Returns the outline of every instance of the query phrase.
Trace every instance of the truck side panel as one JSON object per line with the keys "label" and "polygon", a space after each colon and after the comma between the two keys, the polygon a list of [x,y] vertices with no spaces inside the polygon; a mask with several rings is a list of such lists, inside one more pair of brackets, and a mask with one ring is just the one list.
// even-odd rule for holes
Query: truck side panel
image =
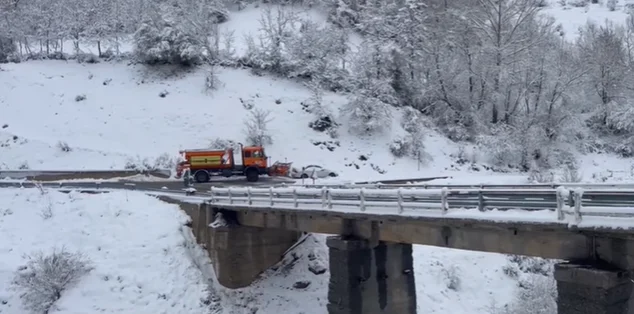
{"label": "truck side panel", "polygon": [[185,158],[190,165],[190,170],[194,173],[198,170],[205,170],[211,173],[215,173],[226,172],[227,170],[231,171],[234,167],[233,156],[232,152],[227,155],[227,151],[194,151],[185,153]]}

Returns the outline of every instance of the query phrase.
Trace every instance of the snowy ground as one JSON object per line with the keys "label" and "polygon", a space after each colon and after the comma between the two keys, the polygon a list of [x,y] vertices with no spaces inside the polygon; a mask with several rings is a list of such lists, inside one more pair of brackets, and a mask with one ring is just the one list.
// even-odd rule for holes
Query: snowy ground
{"label": "snowy ground", "polygon": [[[587,5],[579,7],[571,4],[583,2],[580,0],[549,0],[549,5],[542,11],[546,14],[554,17],[557,23],[561,23],[565,38],[570,41],[574,41],[579,35],[578,29],[589,21],[597,23],[601,25],[608,21],[617,25],[623,25],[627,18],[629,10],[634,5],[634,1],[630,0],[618,0],[616,6],[612,12],[606,4],[607,0],[601,0],[596,3],[591,3],[588,1]],[[562,2],[567,4],[562,6]]]}
{"label": "snowy ground", "polygon": [[[196,264],[205,262],[193,257],[196,250],[190,231],[184,225],[188,218],[176,205],[170,205],[139,193],[119,192],[99,195],[65,194],[51,191],[43,195],[38,189],[0,189],[0,314],[21,314],[26,312],[21,305],[19,294],[11,289],[14,272],[26,262],[24,255],[39,251],[50,252],[63,246],[70,252],[80,251],[92,261],[93,270],[73,287],[63,293],[56,305],[58,309],[49,313],[187,313],[202,313],[206,306],[202,303],[208,296],[206,281]],[[45,218],[47,213],[51,213],[51,218]]]}

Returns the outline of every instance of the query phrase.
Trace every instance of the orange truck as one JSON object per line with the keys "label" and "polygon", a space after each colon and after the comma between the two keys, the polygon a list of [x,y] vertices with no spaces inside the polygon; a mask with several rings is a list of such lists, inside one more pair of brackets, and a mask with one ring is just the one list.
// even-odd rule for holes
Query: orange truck
{"label": "orange truck", "polygon": [[218,175],[228,177],[237,175],[246,176],[247,182],[255,182],[259,180],[259,176],[264,174],[279,175],[285,175],[288,171],[280,171],[280,166],[276,163],[273,167],[269,168],[268,163],[268,157],[265,155],[264,148],[259,146],[244,146],[239,143],[242,163],[237,165],[234,156],[234,152],[233,148],[228,148],[224,150],[196,149],[179,151],[184,160],[177,165],[177,177],[181,177],[188,168],[195,181],[199,183],[209,182],[212,175]]}

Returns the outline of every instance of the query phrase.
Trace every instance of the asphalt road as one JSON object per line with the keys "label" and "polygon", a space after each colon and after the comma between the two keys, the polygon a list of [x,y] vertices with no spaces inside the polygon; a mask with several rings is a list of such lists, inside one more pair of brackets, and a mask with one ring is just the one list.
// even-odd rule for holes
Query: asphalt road
{"label": "asphalt road", "polygon": [[[31,188],[40,185],[47,188],[70,189],[108,189],[131,190],[137,190],[155,192],[185,193],[186,186],[183,181],[176,180],[152,181],[133,181],[129,180],[93,182],[75,182],[71,181],[63,182],[56,182],[10,181],[4,181],[0,180],[0,188],[19,187]],[[212,186],[219,187],[242,186],[252,186],[256,187],[277,186],[285,183],[292,184],[296,181],[283,178],[279,178],[261,177],[258,182],[248,182],[242,178],[241,180],[237,179],[220,179],[205,183],[195,183],[191,186],[197,190],[196,195],[206,195]]]}

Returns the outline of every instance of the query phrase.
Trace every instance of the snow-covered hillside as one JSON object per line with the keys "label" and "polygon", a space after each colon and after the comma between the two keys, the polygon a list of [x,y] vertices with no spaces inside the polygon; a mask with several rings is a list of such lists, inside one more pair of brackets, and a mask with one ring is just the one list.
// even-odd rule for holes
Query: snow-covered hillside
{"label": "snow-covered hillside", "polygon": [[[70,194],[34,189],[1,189],[0,194],[0,313],[7,314],[30,313],[23,307],[20,295],[28,291],[17,289],[11,284],[19,270],[27,272],[33,269],[24,269],[28,261],[27,256],[36,257],[38,252],[46,254],[63,250],[69,253],[82,253],[92,269],[64,292],[49,313],[204,313],[208,303],[209,293],[206,280],[198,265],[206,263],[185,224],[189,218],[175,205],[170,205],[139,193],[120,192],[94,195]],[[41,305],[49,300],[40,298],[33,301]],[[52,269],[56,263],[50,263]]]}
{"label": "snow-covered hillside", "polygon": [[[204,71],[197,70],[172,77],[158,78],[156,74],[144,74],[142,66],[129,66],[123,63],[78,64],[74,62],[54,61],[35,61],[3,65],[0,74],[0,85],[3,91],[0,95],[0,124],[5,125],[0,131],[2,138],[0,166],[13,169],[26,165],[32,169],[96,169],[123,168],[129,158],[148,158],[151,163],[162,154],[177,155],[179,149],[208,147],[212,140],[221,139],[245,142],[244,122],[255,109],[271,110],[272,121],[268,124],[274,142],[266,151],[273,161],[291,161],[298,165],[319,164],[337,171],[345,177],[360,181],[381,177],[415,177],[442,175],[451,164],[449,155],[456,153],[457,146],[433,131],[429,132],[425,142],[430,148],[433,167],[422,167],[419,172],[416,161],[409,159],[397,159],[390,155],[389,146],[390,140],[405,133],[400,125],[403,113],[396,109],[392,109],[393,121],[391,131],[379,137],[360,139],[342,130],[339,138],[333,139],[326,134],[311,130],[307,125],[314,117],[303,110],[302,103],[310,97],[310,91],[301,85],[284,79],[256,76],[245,70],[226,68],[217,73],[223,87],[209,94],[204,91]],[[336,111],[347,98],[339,95],[325,94],[323,103]],[[63,150],[59,142],[66,143],[71,151]]]}

